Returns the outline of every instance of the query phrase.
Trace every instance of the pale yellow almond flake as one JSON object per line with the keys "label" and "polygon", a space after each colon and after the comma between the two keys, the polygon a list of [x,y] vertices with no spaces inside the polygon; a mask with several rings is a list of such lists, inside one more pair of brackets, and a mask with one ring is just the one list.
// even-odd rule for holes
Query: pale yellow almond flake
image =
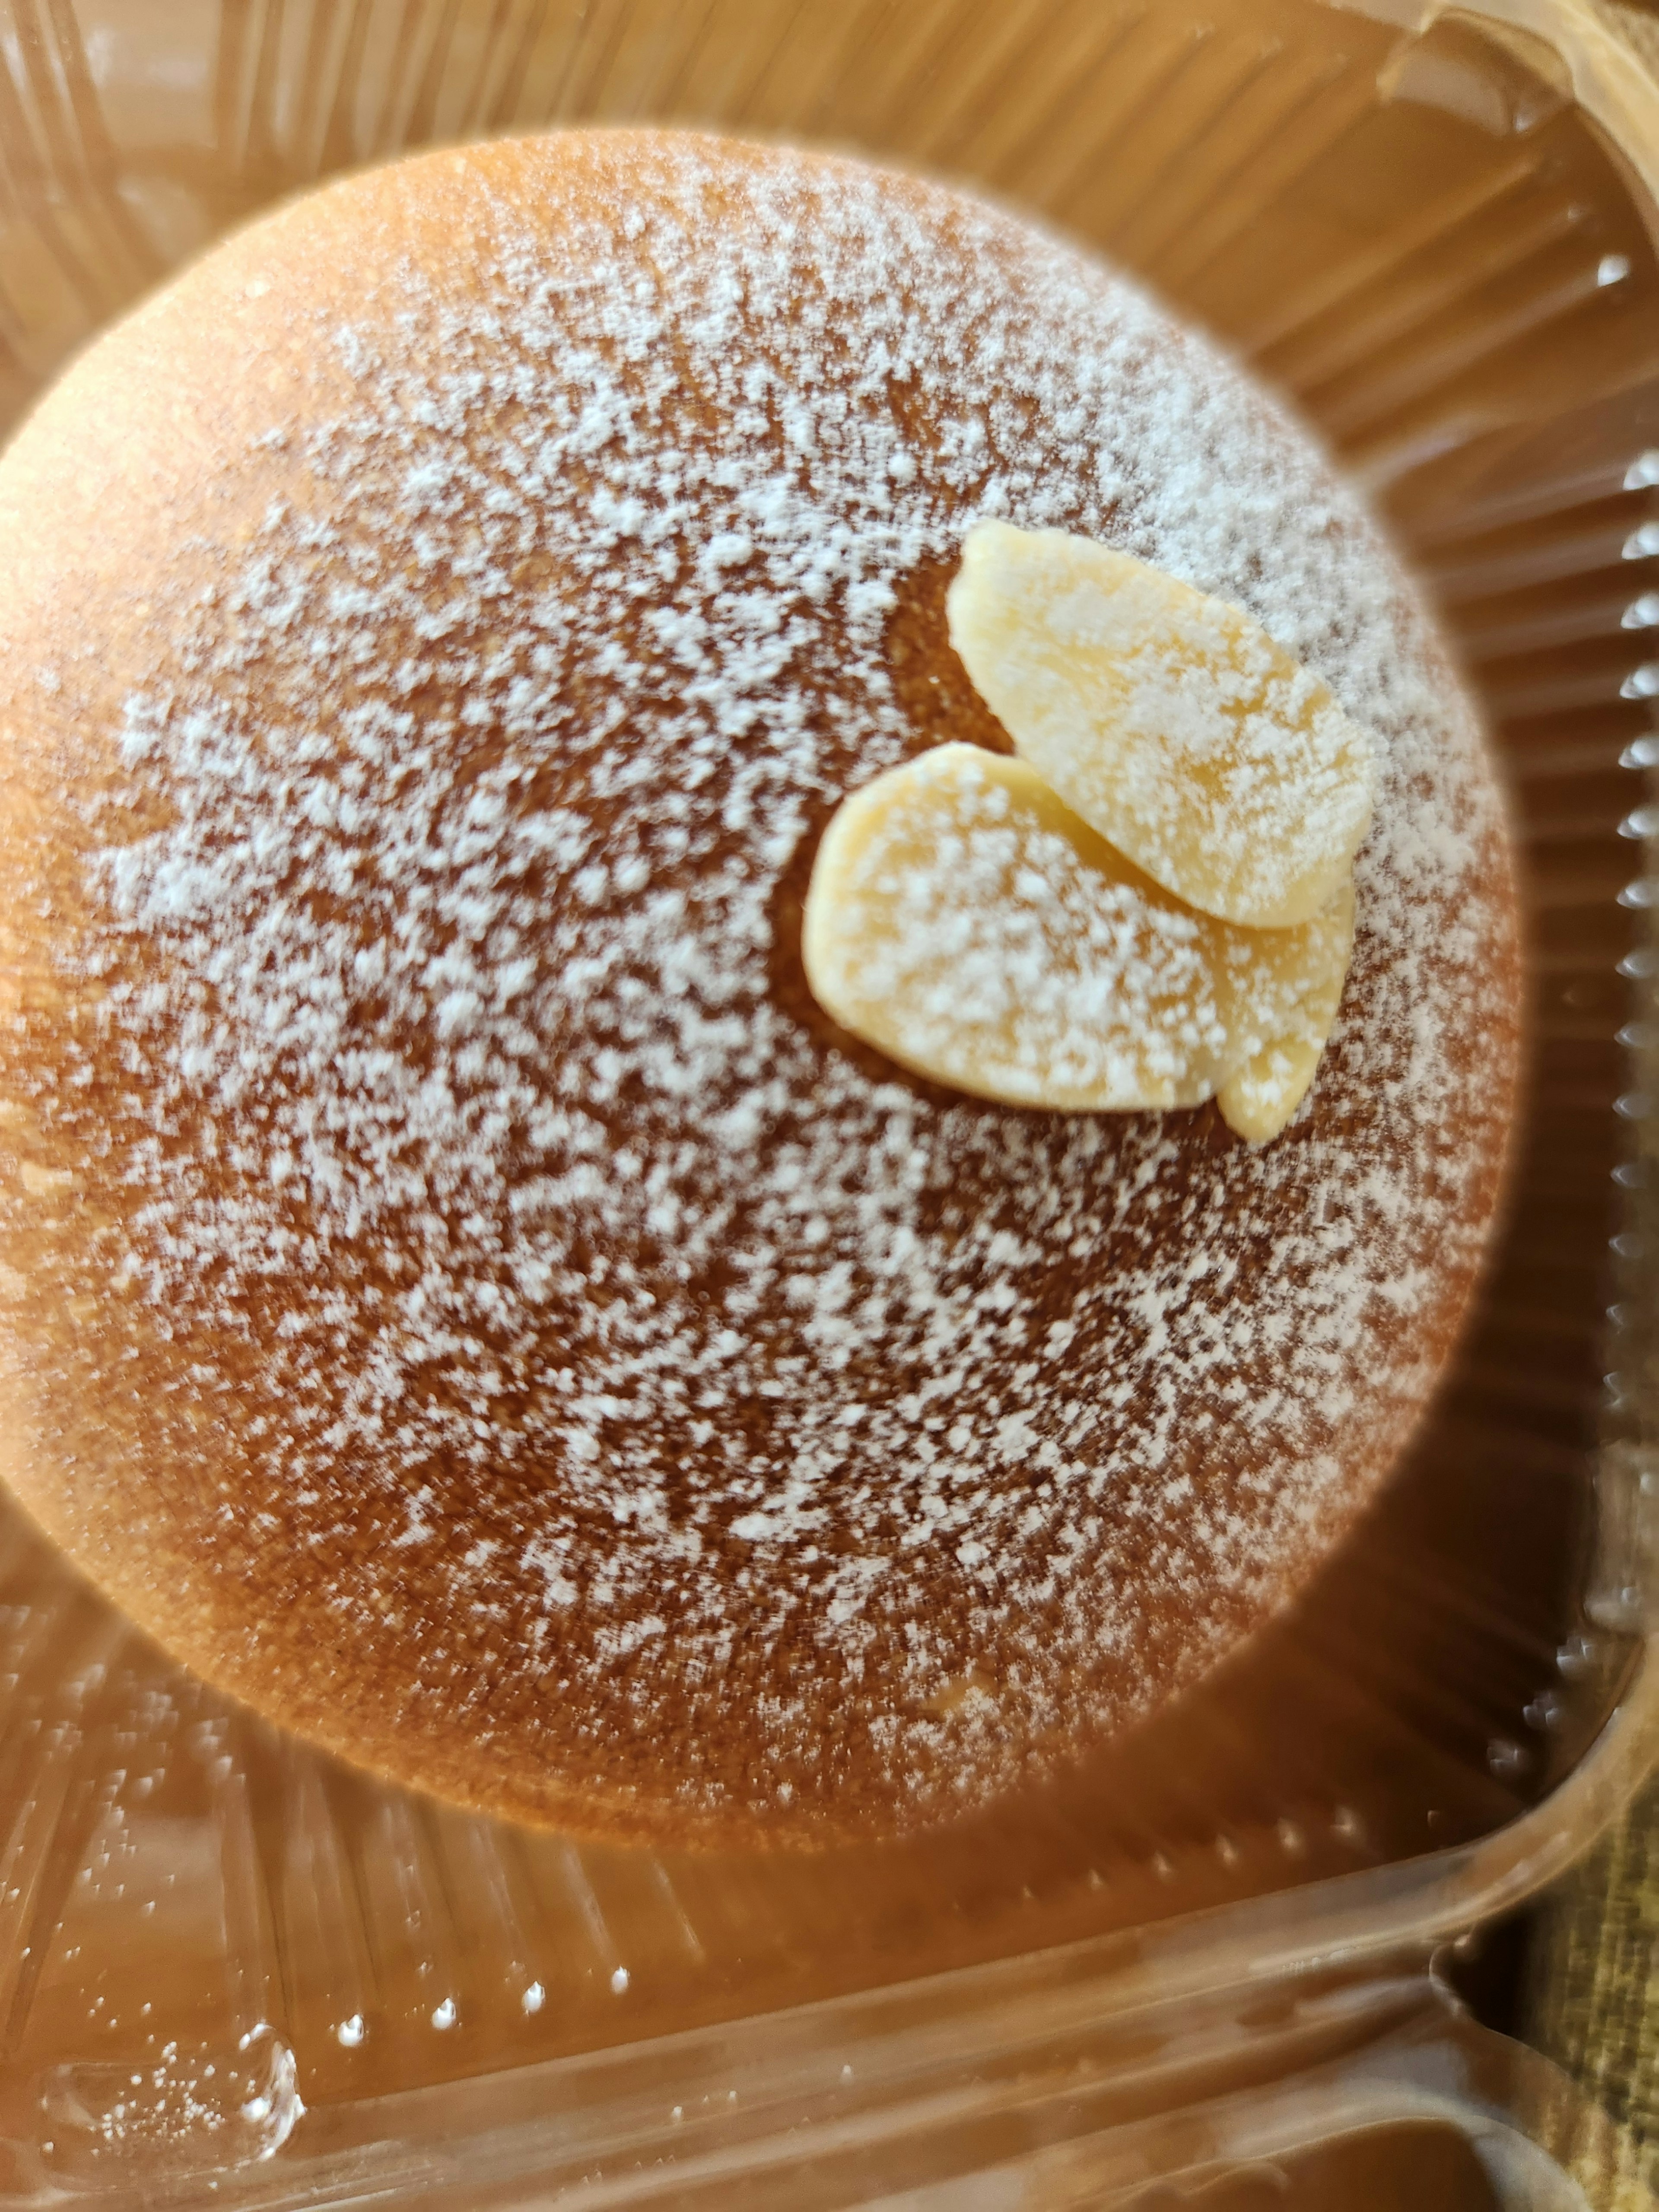
{"label": "pale yellow almond flake", "polygon": [[1218,1089],[1217,1100],[1222,1115],[1234,1132],[1253,1142],[1263,1143],[1281,1133],[1310,1089],[1337,1014],[1352,956],[1356,920],[1352,884],[1343,885],[1318,916],[1295,930],[1233,933],[1249,943],[1222,975],[1220,994],[1231,1044],[1243,1061]]}
{"label": "pale yellow almond flake", "polygon": [[1266,1143],[1281,1133],[1311,1086],[1323,1051],[1323,1041],[1303,1037],[1279,1039],[1221,1085],[1216,1094],[1218,1107],[1229,1127],[1237,1134],[1254,1144]]}
{"label": "pale yellow almond flake", "polygon": [[809,982],[818,1000],[840,1024],[903,1065],[954,1088],[1006,1103],[1078,1109],[1152,1109],[1196,1103],[1212,1094],[1227,1041],[1218,1009],[1207,922],[1147,880],[1082,823],[1024,763],[951,743],[885,774],[844,802],[827,830],[816,860],[804,915],[803,953]]}
{"label": "pale yellow almond flake", "polygon": [[1312,921],[1341,887],[1370,824],[1376,775],[1369,735],[1346,714],[1324,683],[1285,652],[1249,614],[1130,556],[1077,536],[985,521],[970,529],[946,600],[950,637],[973,683],[1025,758],[1076,813],[1159,884],[1200,911],[1250,927],[1284,928]]}

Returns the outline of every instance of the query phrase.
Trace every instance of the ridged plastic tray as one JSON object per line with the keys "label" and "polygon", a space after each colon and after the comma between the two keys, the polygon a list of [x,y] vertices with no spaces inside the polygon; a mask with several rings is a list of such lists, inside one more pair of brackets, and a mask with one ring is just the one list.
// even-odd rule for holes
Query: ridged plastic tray
{"label": "ridged plastic tray", "polygon": [[0,1503],[0,2203],[21,2205],[626,2204],[998,2206],[1129,2203],[1149,2178],[1424,2113],[1494,2146],[1581,2124],[1540,2071],[1451,2023],[1423,1971],[1435,1945],[1532,1889],[1591,1834],[1651,1754],[1656,1717],[1655,1294],[1659,881],[1643,872],[1659,815],[1659,276],[1652,228],[1659,95],[1621,49],[1566,1],[1392,21],[1304,0],[76,0],[0,3],[0,410],[9,419],[81,339],[228,224],[329,171],[437,139],[565,121],[659,118],[844,143],[987,185],[1127,263],[1293,394],[1392,520],[1486,699],[1524,859],[1532,1045],[1509,1221],[1452,1379],[1389,1495],[1303,1604],[1207,1686],[1070,1783],[903,1846],[735,1857],[593,1849],[465,1817],[346,1772],[199,1686],[129,1630]]}

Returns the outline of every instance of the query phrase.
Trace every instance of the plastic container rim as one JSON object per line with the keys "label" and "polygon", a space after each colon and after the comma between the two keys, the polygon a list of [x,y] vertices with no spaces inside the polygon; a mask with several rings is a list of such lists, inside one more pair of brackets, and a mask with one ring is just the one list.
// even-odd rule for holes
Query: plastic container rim
{"label": "plastic container rim", "polygon": [[[626,2101],[629,2070],[650,2061],[697,2069],[697,2053],[716,2051],[725,2070],[776,2063],[769,2101],[788,2098],[789,2077],[821,2066],[817,2053],[906,2045],[921,2071],[973,2065],[976,2056],[1001,2051],[1024,2014],[1040,2015],[1045,2033],[1224,1992],[1282,1984],[1323,1973],[1379,1974],[1394,1958],[1420,1966],[1434,1949],[1521,1905],[1560,1876],[1615,1820],[1659,1762],[1659,1626],[1632,1637],[1623,1689],[1586,1753],[1541,1801],[1476,1841],[1163,1921],[658,2038],[488,2072],[434,2087],[394,2090],[352,2106],[358,2149],[401,2133],[428,2137],[448,2118],[461,2122],[474,2100],[502,2107],[482,2118],[476,2142],[545,2136],[559,2127],[553,2084],[591,2083],[596,2115]],[[1643,221],[1659,237],[1659,83],[1611,23],[1577,0],[1334,0],[1334,5],[1419,36],[1448,16],[1511,33],[1555,58],[1579,107],[1597,125],[1631,172]],[[356,2173],[339,2195],[315,2196],[331,2154],[324,2148],[301,2201],[344,2205],[384,2197],[388,2176]],[[1644,1592],[1652,1621],[1659,1589]],[[929,2020],[915,2016],[924,1991]]]}

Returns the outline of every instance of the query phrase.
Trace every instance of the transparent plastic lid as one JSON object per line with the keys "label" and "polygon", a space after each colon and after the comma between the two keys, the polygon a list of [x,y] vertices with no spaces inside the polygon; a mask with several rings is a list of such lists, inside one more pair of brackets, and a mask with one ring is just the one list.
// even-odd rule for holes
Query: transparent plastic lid
{"label": "transparent plastic lid", "polygon": [[[988,185],[1125,262],[1291,392],[1391,519],[1485,697],[1510,784],[1525,878],[1532,1046],[1509,1219],[1452,1376],[1398,1479],[1297,1610],[1086,1771],[943,1832],[886,1846],[724,1856],[596,1848],[471,1818],[349,1773],[204,1689],[131,1632],[0,1504],[0,2202],[291,2205],[398,2202],[994,2204],[1158,2203],[1122,2192],[1204,2156],[1251,2158],[1339,2126],[1460,2124],[1503,2187],[1526,2166],[1505,2061],[1425,2015],[1422,1966],[1433,1943],[1537,1887],[1606,1817],[1650,1756],[1659,1696],[1643,1650],[1658,1620],[1653,1392],[1659,888],[1643,860],[1659,817],[1659,267],[1638,149],[1659,143],[1650,81],[1590,15],[1539,5],[1393,21],[1306,0],[702,0],[15,1],[0,19],[0,398],[9,418],[85,336],[228,223],[331,170],[435,139],[563,121],[663,118],[837,142]],[[1051,2146],[1088,2140],[1097,2163],[1054,2168]]]}

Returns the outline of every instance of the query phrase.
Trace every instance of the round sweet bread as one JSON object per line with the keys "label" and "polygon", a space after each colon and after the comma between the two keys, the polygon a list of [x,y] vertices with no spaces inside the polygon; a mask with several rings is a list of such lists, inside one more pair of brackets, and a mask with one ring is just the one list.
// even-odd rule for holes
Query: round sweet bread
{"label": "round sweet bread", "polygon": [[[204,1674],[351,1759],[467,1805],[599,1834],[809,1842],[936,1820],[1079,1755],[1194,1679],[1302,1587],[1395,1462],[1447,1355],[1496,1201],[1518,1055],[1516,927],[1503,815],[1471,708],[1395,556],[1307,434],[1217,352],[1073,248],[965,196],[845,160],[669,133],[595,131],[437,152],[329,185],[222,243],[80,357],[0,461],[0,1470],[27,1509],[147,1630]],[[1382,765],[1346,999],[1310,1097],[1276,1141],[1240,1142],[1214,1109],[1119,1115],[1020,1110],[935,1087],[834,1029],[803,980],[799,912],[819,833],[847,793],[941,739],[1007,743],[949,648],[943,602],[968,526],[984,515],[1106,541],[1248,610],[1370,731]]]}

